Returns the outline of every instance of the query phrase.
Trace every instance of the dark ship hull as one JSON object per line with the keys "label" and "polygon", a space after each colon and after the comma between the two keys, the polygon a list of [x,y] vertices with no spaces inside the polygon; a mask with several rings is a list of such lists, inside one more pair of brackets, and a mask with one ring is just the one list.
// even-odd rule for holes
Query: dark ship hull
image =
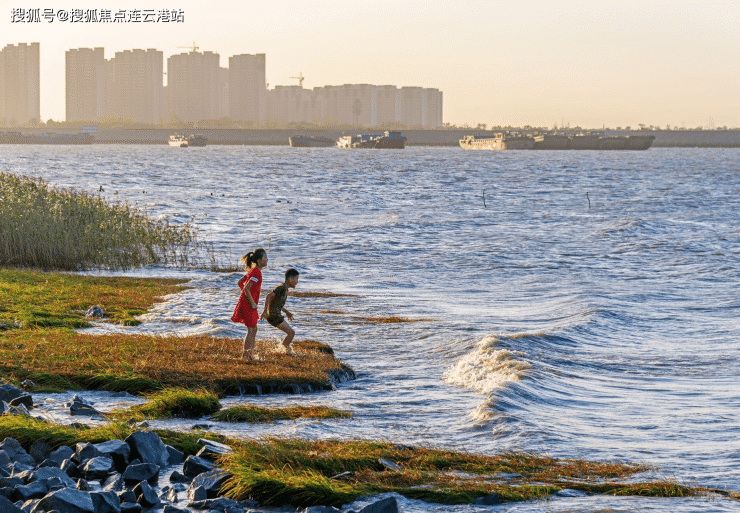
{"label": "dark ship hull", "polygon": [[519,149],[552,150],[646,150],[652,146],[655,136],[632,135],[628,136],[603,136],[599,134],[580,134],[569,136],[562,134],[543,134],[531,136],[512,133],[498,133],[495,137],[481,138],[474,136],[466,136],[458,142],[462,148],[468,150],[496,150]]}
{"label": "dark ship hull", "polygon": [[289,137],[289,143],[290,147],[332,147],[336,145],[336,141],[326,137],[307,136],[301,135],[298,135]]}
{"label": "dark ship hull", "polygon": [[339,148],[368,149],[404,149],[407,138],[399,132],[393,131],[387,131],[383,134],[366,134],[350,136],[343,136],[336,143]]}

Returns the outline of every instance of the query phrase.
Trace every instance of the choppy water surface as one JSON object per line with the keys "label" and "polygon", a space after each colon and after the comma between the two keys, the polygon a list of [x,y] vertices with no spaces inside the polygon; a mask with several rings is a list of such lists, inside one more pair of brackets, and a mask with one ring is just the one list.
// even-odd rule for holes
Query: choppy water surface
{"label": "choppy water surface", "polygon": [[[295,266],[302,272],[298,290],[352,294],[333,298],[290,298],[286,306],[295,313],[296,337],[326,341],[360,376],[330,393],[247,399],[266,404],[316,403],[352,410],[351,421],[297,421],[260,427],[213,423],[213,427],[235,437],[290,436],[313,438],[376,438],[484,452],[518,449],[565,457],[646,462],[661,468],[655,475],[712,487],[740,490],[740,301],[740,231],[737,220],[740,192],[740,149],[653,149],[643,152],[465,152],[456,148],[411,148],[401,151],[349,151],[276,147],[211,147],[182,150],[166,147],[97,145],[89,147],[0,147],[0,165],[14,172],[41,176],[53,184],[97,192],[109,200],[136,203],[155,216],[166,215],[175,223],[193,222],[213,245],[218,263],[233,265],[244,251],[263,245],[270,257],[263,288],[277,286],[286,267]],[[239,274],[152,268],[129,273],[190,277],[194,288],[173,296],[146,315],[146,323],[126,331],[199,333],[242,338],[244,329],[228,321],[236,299]],[[536,505],[507,505],[501,511],[729,511],[739,507],[728,501],[574,498]],[[394,315],[423,322],[369,325],[362,318]],[[279,338],[279,331],[261,323],[258,338]],[[464,506],[446,510],[468,512],[487,508]],[[429,509],[409,500],[408,511]]]}

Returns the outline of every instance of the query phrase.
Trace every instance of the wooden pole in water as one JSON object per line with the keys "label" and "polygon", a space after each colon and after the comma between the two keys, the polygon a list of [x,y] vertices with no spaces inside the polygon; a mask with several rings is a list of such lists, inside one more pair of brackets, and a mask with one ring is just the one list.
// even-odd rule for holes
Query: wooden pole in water
{"label": "wooden pole in water", "polygon": [[483,192],[483,198],[484,208],[488,208],[486,207],[485,194],[485,189]]}
{"label": "wooden pole in water", "polygon": [[587,193],[587,198],[589,206],[589,210],[591,208],[590,199],[589,200],[588,191]]}

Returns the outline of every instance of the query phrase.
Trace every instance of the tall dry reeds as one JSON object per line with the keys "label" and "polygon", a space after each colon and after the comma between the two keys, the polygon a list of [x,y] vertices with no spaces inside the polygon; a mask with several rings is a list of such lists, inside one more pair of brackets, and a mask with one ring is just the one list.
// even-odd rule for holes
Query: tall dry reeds
{"label": "tall dry reeds", "polygon": [[126,269],[154,263],[185,264],[188,258],[188,247],[196,242],[196,231],[190,224],[171,226],[168,219],[155,220],[139,209],[128,204],[109,204],[103,198],[83,192],[51,186],[42,179],[15,175],[8,172],[0,172],[0,265],[18,266],[75,271],[91,268]]}

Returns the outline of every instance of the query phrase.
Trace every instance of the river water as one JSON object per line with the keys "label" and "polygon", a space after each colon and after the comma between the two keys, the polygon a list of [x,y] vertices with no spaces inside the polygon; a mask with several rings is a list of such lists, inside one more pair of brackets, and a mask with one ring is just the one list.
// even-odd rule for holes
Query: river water
{"label": "river water", "polygon": [[[352,420],[283,422],[262,426],[209,423],[213,429],[238,437],[372,438],[487,453],[514,450],[541,452],[557,457],[644,462],[660,468],[641,479],[668,478],[683,484],[740,490],[740,276],[740,149],[652,149],[641,152],[466,152],[458,148],[412,148],[384,151],[221,146],[181,149],[159,146],[5,146],[0,147],[2,169],[137,205],[154,217],[168,216],[172,223],[193,222],[213,251],[192,256],[206,268],[212,258],[221,266],[236,266],[240,255],[256,246],[268,249],[263,290],[278,285],[286,268],[295,266],[301,273],[298,291],[344,293],[348,296],[325,298],[290,297],[286,307],[295,313],[297,339],[315,339],[332,345],[338,357],[357,371],[359,378],[326,393],[246,399],[265,405],[320,404],[351,410]],[[171,269],[153,266],[119,275],[190,277],[192,289],[170,296],[142,318],[147,322],[132,328],[98,326],[88,331],[202,334],[241,339],[245,329],[228,321],[239,293],[235,284],[242,273]],[[737,511],[739,503],[715,498],[669,499],[555,497],[550,502],[484,507],[437,507],[404,500],[405,511]],[[364,317],[402,316],[419,322],[370,325]],[[257,338],[279,339],[280,332],[261,321]],[[162,427],[188,429],[186,424],[159,422]],[[228,398],[225,405],[243,402],[243,398]],[[63,393],[47,402],[67,400]]]}

